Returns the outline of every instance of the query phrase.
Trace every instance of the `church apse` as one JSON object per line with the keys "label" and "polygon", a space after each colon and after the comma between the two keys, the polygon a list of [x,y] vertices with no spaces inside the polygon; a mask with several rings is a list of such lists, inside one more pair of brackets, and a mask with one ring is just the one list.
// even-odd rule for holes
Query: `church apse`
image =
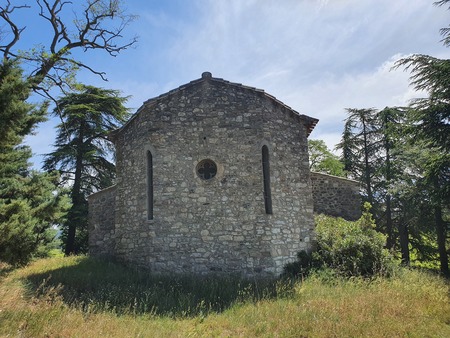
{"label": "church apse", "polygon": [[184,273],[233,273],[251,276],[275,275],[281,273],[284,265],[295,260],[297,252],[312,249],[314,240],[313,200],[307,152],[307,137],[317,123],[316,119],[298,113],[262,90],[212,77],[211,73],[205,72],[200,78],[144,103],[127,124],[111,135],[116,147],[117,157],[117,179],[113,206],[107,206],[115,216],[110,223],[108,249],[101,250],[102,242],[100,233],[102,220],[101,191],[89,199],[92,224],[90,236],[96,239],[91,246],[92,254],[106,253],[120,260],[145,267],[155,272]]}

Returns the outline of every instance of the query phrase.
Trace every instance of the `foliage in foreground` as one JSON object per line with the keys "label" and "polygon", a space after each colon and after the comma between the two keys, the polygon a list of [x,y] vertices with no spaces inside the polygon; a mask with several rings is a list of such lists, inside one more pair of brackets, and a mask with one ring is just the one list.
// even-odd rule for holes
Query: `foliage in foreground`
{"label": "foliage in foreground", "polygon": [[[275,287],[276,293],[264,293],[230,278],[190,279],[198,285],[194,288],[186,288],[182,277],[156,277],[140,271],[85,257],[63,257],[37,261],[26,268],[10,272],[0,272],[0,336],[15,335],[29,337],[56,336],[106,336],[110,337],[141,336],[175,337],[180,336],[258,336],[271,337],[275,336],[296,337],[302,336],[325,337],[337,336],[342,337],[360,336],[381,337],[391,336],[428,337],[441,337],[450,336],[450,312],[449,285],[442,279],[419,271],[400,270],[390,278],[361,279],[357,278],[345,279],[324,274],[313,274],[301,282],[257,284],[263,289]],[[193,308],[204,308],[203,303],[210,301],[212,296],[220,294],[222,288],[226,289],[227,300],[221,310],[199,311],[188,316],[178,310],[160,314],[149,306],[146,312],[137,312],[135,304],[145,298],[145,292],[168,291],[168,295],[160,294],[157,302],[164,304],[166,296],[176,300],[187,314]],[[121,293],[134,294],[136,298],[128,297],[128,310],[119,314],[113,306],[105,306],[102,298],[99,294],[102,284],[116,285],[110,292],[112,297],[121,297]],[[82,306],[82,292],[90,291],[90,301]],[[72,288],[73,301],[64,299],[64,291]],[[161,285],[148,283],[143,275],[155,281],[159,278]],[[196,298],[198,303],[192,307],[185,298]]]}
{"label": "foliage in foreground", "polygon": [[13,264],[25,264],[53,239],[55,235],[52,226],[61,221],[68,206],[68,201],[57,187],[59,176],[54,173],[41,173],[31,170],[31,165],[28,161],[31,157],[31,149],[21,144],[25,136],[32,132],[37,123],[45,120],[45,106],[40,107],[30,104],[25,101],[29,94],[30,86],[27,80],[23,78],[22,71],[17,63],[4,60],[0,63],[0,260]]}
{"label": "foliage in foreground", "polygon": [[[36,106],[27,102],[33,92],[53,100],[55,89],[64,93],[76,84],[75,74],[82,67],[106,80],[105,73],[93,69],[81,59],[75,58],[86,53],[72,53],[80,49],[89,54],[94,50],[104,51],[112,57],[136,43],[136,37],[123,44],[125,28],[136,18],[124,11],[121,0],[90,0],[86,1],[38,0],[31,6],[15,1],[7,0],[0,3],[0,179],[0,259],[13,264],[25,264],[34,256],[41,253],[46,244],[53,239],[51,227],[65,221],[63,217],[69,206],[64,194],[56,193],[58,177],[54,173],[42,174],[31,170],[31,164],[27,162],[31,157],[31,148],[22,145],[23,138],[32,133],[37,124],[46,120],[48,101]],[[27,27],[20,26],[19,16],[29,17],[35,16],[41,21],[37,24],[47,26],[53,33],[47,39],[34,33],[32,25],[35,20],[28,20]],[[29,32],[31,36],[31,40],[23,39]],[[79,206],[78,200],[74,205]]]}
{"label": "foliage in foreground", "polygon": [[285,275],[306,275],[313,269],[319,269],[328,268],[338,275],[346,277],[362,276],[367,277],[377,275],[389,275],[392,271],[394,265],[393,260],[388,251],[384,248],[386,241],[386,236],[380,233],[375,230],[375,223],[369,211],[370,204],[365,203],[365,211],[359,220],[353,222],[338,218],[323,215],[319,215],[315,217],[317,240],[317,250],[311,254],[309,254],[303,251],[299,253],[297,261],[286,265],[285,270]]}

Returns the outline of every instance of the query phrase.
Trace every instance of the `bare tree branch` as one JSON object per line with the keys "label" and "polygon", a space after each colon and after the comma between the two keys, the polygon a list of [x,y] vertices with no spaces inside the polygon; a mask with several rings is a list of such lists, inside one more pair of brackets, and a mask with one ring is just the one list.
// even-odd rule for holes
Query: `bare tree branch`
{"label": "bare tree branch", "polygon": [[61,58],[62,61],[66,61],[71,63],[81,68],[82,68],[86,69],[92,73],[101,77],[103,81],[108,81],[108,79],[106,77],[106,73],[97,71],[90,67],[85,64],[82,63],[72,59],[65,58]]}
{"label": "bare tree branch", "polygon": [[[137,42],[138,38],[134,37],[122,44],[117,41],[123,39],[123,31],[136,17],[126,13],[120,6],[120,0],[84,0],[84,7],[77,15],[75,2],[68,0],[34,0],[39,7],[37,15],[45,20],[51,26],[52,34],[47,45],[42,45],[41,49],[19,53],[14,51],[14,47],[19,40],[25,28],[18,28],[15,22],[9,16],[15,9],[31,7],[26,5],[20,6],[12,6],[9,0],[7,0],[7,5],[0,8],[0,18],[7,23],[12,33],[12,40],[0,48],[6,58],[12,57],[19,58],[35,65],[34,70],[28,76],[33,89],[41,91],[43,95],[47,97],[50,87],[55,86],[60,88],[69,87],[76,70],[83,68],[99,76],[107,82],[107,79],[104,72],[95,70],[82,60],[77,60],[69,56],[73,50],[79,49],[86,51],[93,49],[104,50],[111,56],[117,56],[120,52],[129,48]],[[72,21],[69,17],[69,9],[72,9]]]}
{"label": "bare tree branch", "polygon": [[11,6],[10,0],[7,0],[7,3],[5,7],[0,6],[0,16],[9,26],[11,30],[13,36],[11,41],[5,45],[0,45],[0,51],[2,51],[4,59],[8,59],[11,56],[16,56],[10,52],[11,48],[19,41],[21,33],[23,32],[26,27],[18,28],[18,26],[11,20],[9,15],[16,9],[25,8],[29,8],[31,7],[26,5],[18,6]]}
{"label": "bare tree branch", "polygon": [[58,43],[64,40],[68,43],[72,43],[71,42],[67,34],[67,30],[65,24],[61,19],[59,15],[66,4],[72,4],[72,2],[70,1],[59,2],[61,3],[56,2],[52,5],[46,0],[42,0],[42,4],[40,0],[37,0],[40,10],[39,16],[40,16],[49,21],[52,26],[54,32],[52,41],[50,46],[50,50],[52,53],[56,53],[56,47]]}

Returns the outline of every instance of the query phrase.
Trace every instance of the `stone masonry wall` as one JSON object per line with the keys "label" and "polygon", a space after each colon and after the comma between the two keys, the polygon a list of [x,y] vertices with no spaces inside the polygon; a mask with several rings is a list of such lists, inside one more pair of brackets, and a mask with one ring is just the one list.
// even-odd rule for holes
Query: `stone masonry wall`
{"label": "stone masonry wall", "polygon": [[[206,78],[146,103],[129,123],[116,135],[117,163],[117,190],[115,224],[115,256],[122,260],[147,267],[156,272],[203,273],[214,271],[252,275],[279,274],[285,264],[295,260],[298,251],[311,249],[314,240],[313,205],[309,175],[307,144],[307,131],[302,117],[276,103],[264,94],[244,87]],[[273,214],[266,214],[264,206],[262,164],[262,145],[269,147]],[[147,221],[147,150],[152,152],[153,162],[154,218]],[[210,181],[201,180],[196,173],[196,166],[202,159],[212,159],[217,165],[217,175]]]}
{"label": "stone masonry wall", "polygon": [[314,212],[342,218],[349,220],[357,220],[361,215],[361,197],[359,193],[360,187],[358,182],[339,177],[313,172],[310,175],[311,178],[314,203]]}
{"label": "stone masonry wall", "polygon": [[105,255],[109,256],[114,254],[115,236],[115,208],[116,186],[111,187],[93,194],[88,197],[89,207],[89,250],[91,255]]}

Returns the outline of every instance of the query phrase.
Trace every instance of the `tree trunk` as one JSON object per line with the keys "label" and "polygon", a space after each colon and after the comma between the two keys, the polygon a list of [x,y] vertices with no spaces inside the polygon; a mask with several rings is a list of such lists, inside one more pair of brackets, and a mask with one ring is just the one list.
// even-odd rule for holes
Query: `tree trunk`
{"label": "tree trunk", "polygon": [[82,160],[77,158],[75,175],[73,188],[72,193],[72,206],[69,212],[67,226],[68,224],[68,232],[65,250],[65,254],[68,255],[75,253],[75,244],[76,230],[77,224],[80,219],[80,207],[83,203],[83,197],[81,194],[81,184],[82,164]]}
{"label": "tree trunk", "polygon": [[75,172],[74,178],[74,182],[72,190],[72,206],[69,212],[67,226],[68,224],[68,234],[65,249],[65,255],[69,255],[75,253],[75,242],[77,223],[81,220],[80,213],[80,208],[82,205],[84,199],[81,192],[81,184],[83,165],[83,151],[84,125],[83,121],[80,130],[79,138],[77,142],[77,150]]}
{"label": "tree trunk", "polygon": [[394,245],[393,226],[392,216],[391,201],[391,197],[389,193],[388,193],[386,197],[386,230],[388,238],[387,239],[387,247],[388,249],[392,249]]}
{"label": "tree trunk", "polygon": [[[66,256],[74,253],[75,251],[75,244],[76,226],[73,220],[70,220],[74,218],[73,215],[74,213],[69,211],[68,218],[69,216],[68,225],[68,233],[65,248],[65,254]],[[74,203],[73,199],[72,198],[72,203]]]}
{"label": "tree trunk", "polygon": [[369,146],[367,136],[368,138],[368,133],[366,125],[366,122],[363,117],[362,121],[363,129],[364,151],[365,174],[365,180],[368,198],[368,202],[373,206],[373,198],[371,182],[370,170],[369,155]]}
{"label": "tree trunk", "polygon": [[403,219],[403,221],[399,223],[399,228],[398,226],[400,240],[401,258],[402,265],[409,266],[410,262],[409,242],[408,235],[408,231],[407,224]]}
{"label": "tree trunk", "polygon": [[[391,196],[389,192],[391,181],[391,173],[390,150],[390,144],[387,136],[385,133],[385,140],[386,162],[386,181],[387,185],[386,190],[387,188],[386,203],[386,230],[388,238],[387,239],[387,248],[390,249],[394,246],[393,229],[392,213],[391,202]],[[407,236],[405,240],[408,240]]]}
{"label": "tree trunk", "polygon": [[442,218],[442,209],[440,205],[436,205],[434,209],[435,224],[436,228],[437,235],[438,249],[440,261],[440,270],[443,275],[449,276],[448,257],[446,249],[446,233],[445,224]]}

